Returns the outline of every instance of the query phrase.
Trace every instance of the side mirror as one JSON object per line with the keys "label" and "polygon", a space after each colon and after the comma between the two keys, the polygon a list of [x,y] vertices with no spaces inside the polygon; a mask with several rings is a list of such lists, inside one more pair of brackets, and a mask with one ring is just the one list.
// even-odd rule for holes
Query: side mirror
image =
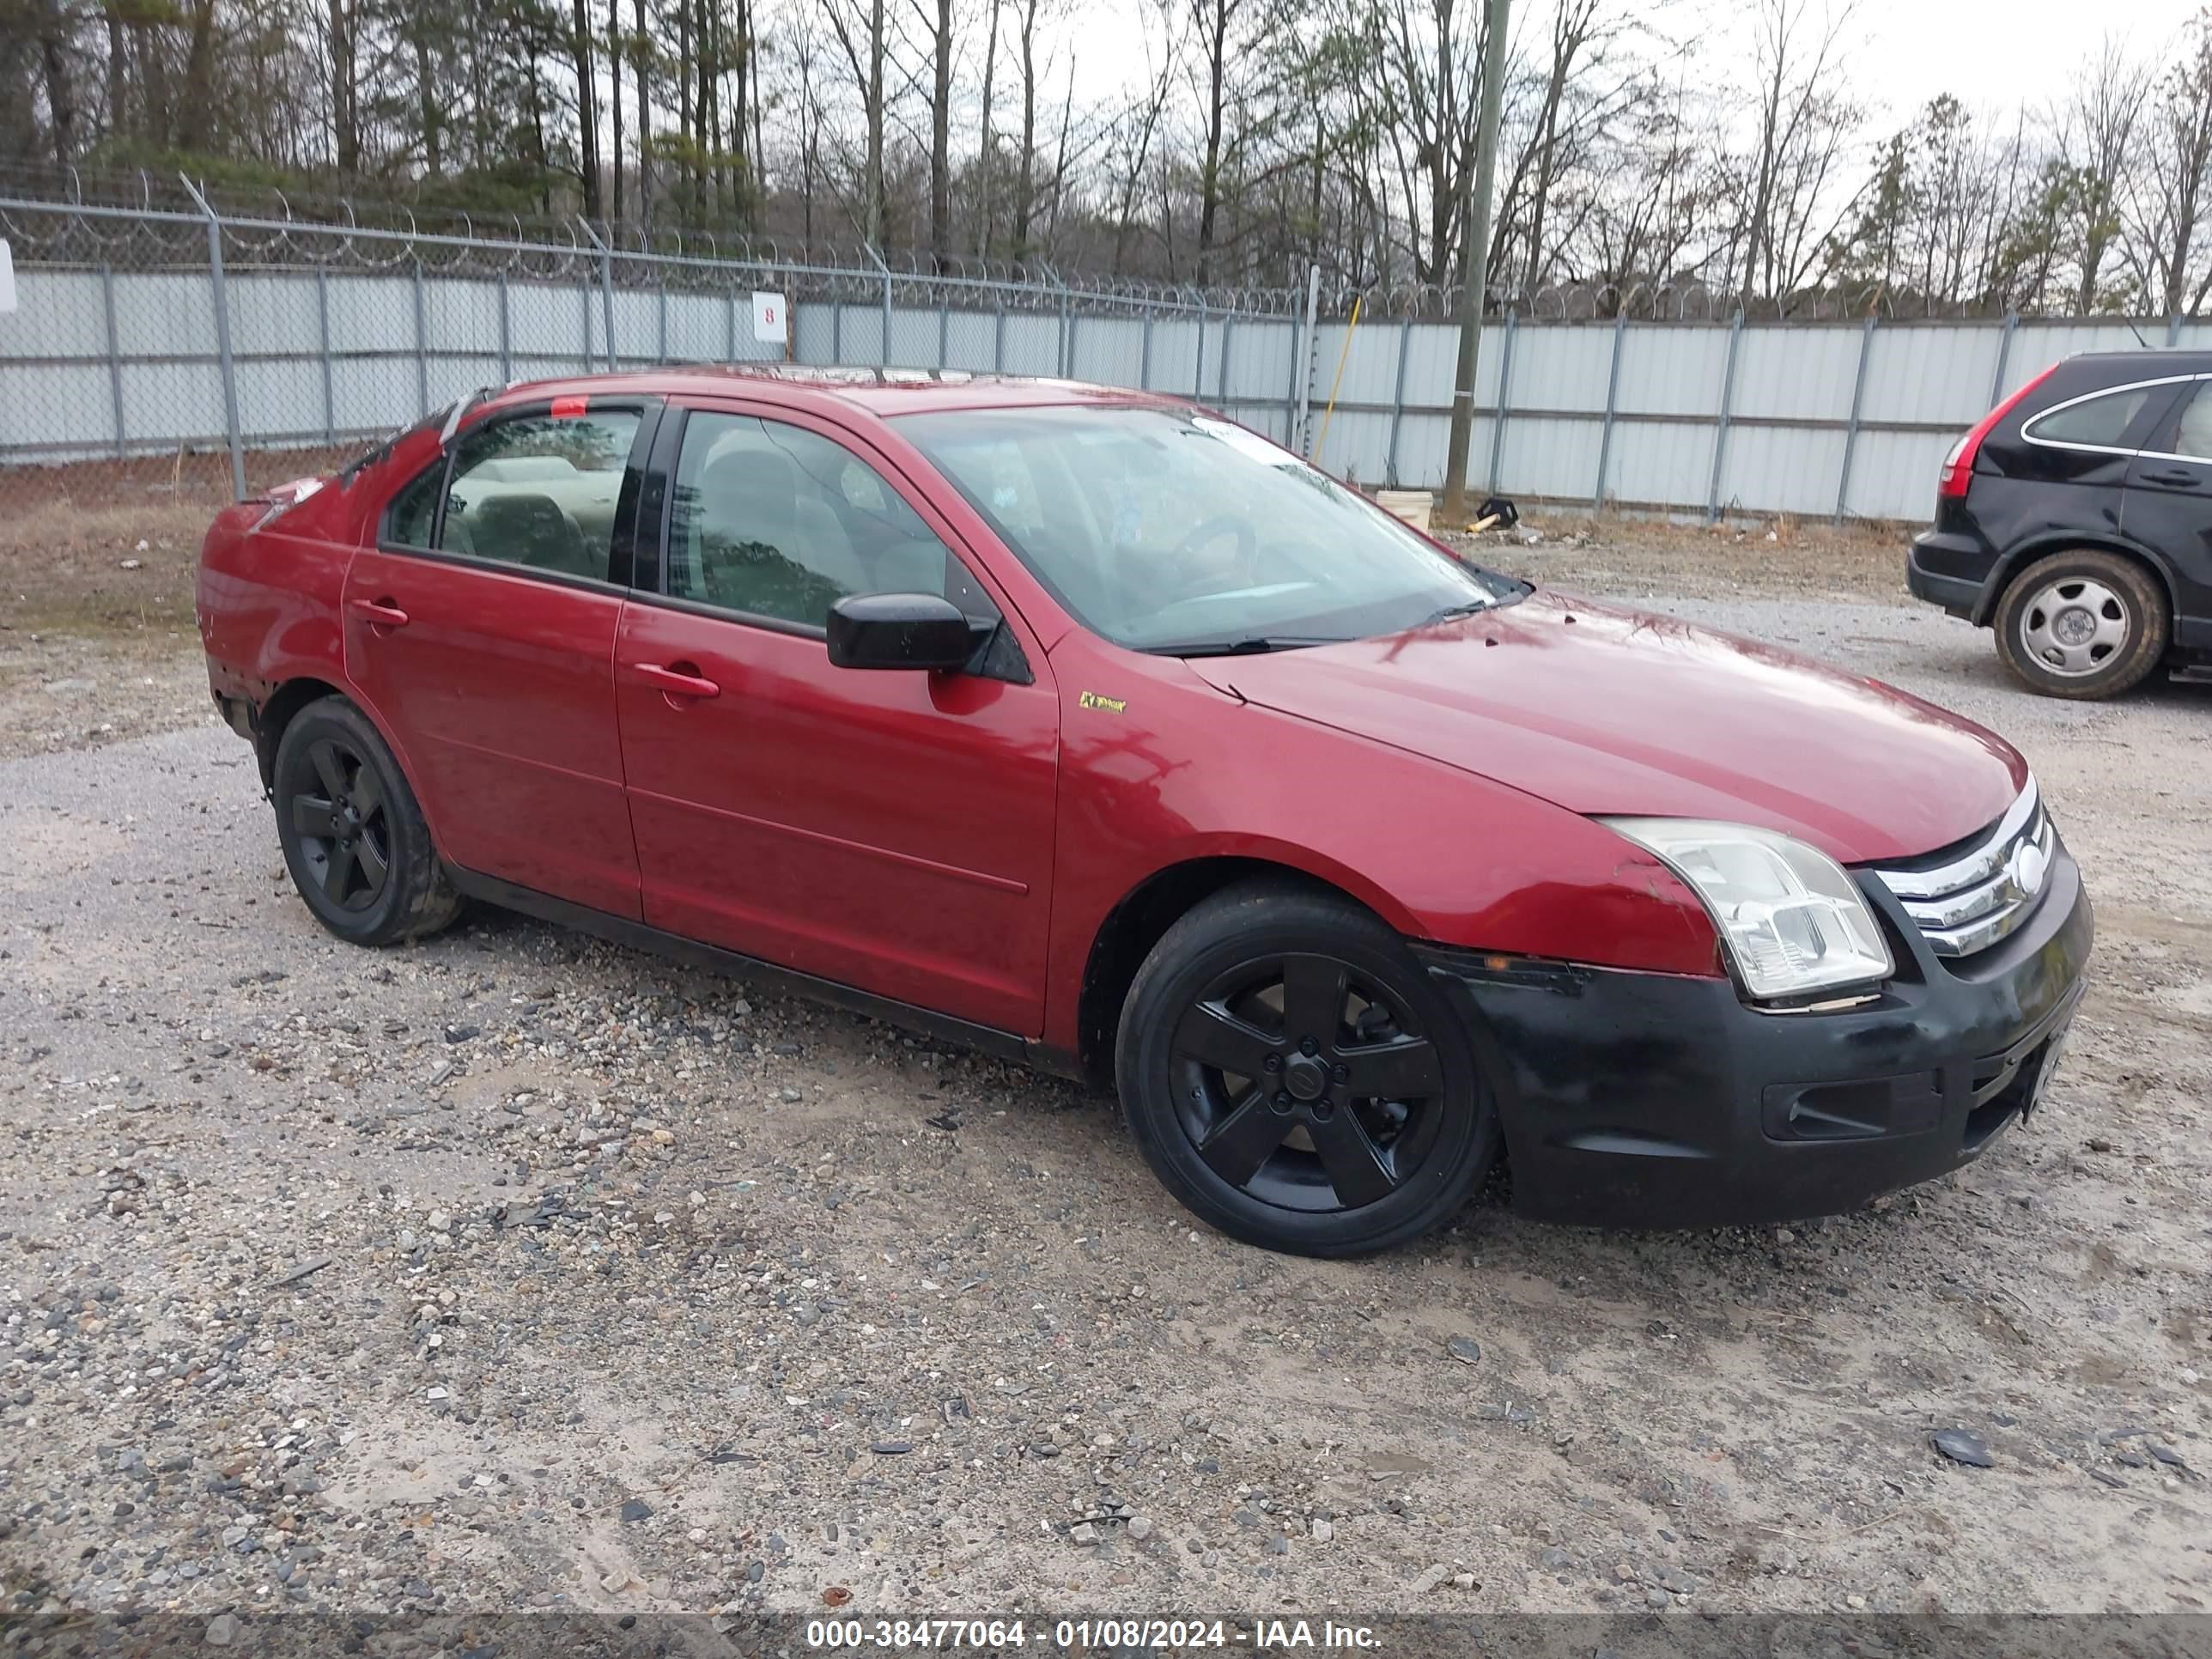
{"label": "side mirror", "polygon": [[969,620],[953,603],[939,595],[908,592],[850,595],[836,601],[827,617],[827,641],[830,664],[843,668],[949,671],[963,668],[975,651],[975,639]]}

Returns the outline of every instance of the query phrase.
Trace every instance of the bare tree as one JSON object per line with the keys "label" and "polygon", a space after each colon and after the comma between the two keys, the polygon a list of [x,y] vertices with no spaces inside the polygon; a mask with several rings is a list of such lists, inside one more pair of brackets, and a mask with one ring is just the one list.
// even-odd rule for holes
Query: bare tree
{"label": "bare tree", "polygon": [[2143,289],[2168,317],[2199,308],[2212,284],[2212,261],[2200,278],[2196,272],[2199,236],[2212,204],[2212,9],[2200,12],[2186,27],[2145,117],[2141,145],[2143,166],[2128,172],[2130,253]]}
{"label": "bare tree", "polygon": [[2075,187],[2073,251],[2077,278],[2074,303],[2076,312],[2085,314],[2097,309],[2105,262],[2122,234],[2121,190],[2134,149],[2136,130],[2148,89],[2148,69],[2131,60],[2121,39],[2107,35],[2097,57],[2075,80],[2075,92],[2058,120],[2060,153],[2071,171]]}
{"label": "bare tree", "polygon": [[1814,14],[1814,0],[1751,0],[1757,81],[1756,135],[1747,169],[1748,212],[1744,237],[1741,292],[1746,298],[1763,293],[1786,311],[1790,295],[1812,275],[1842,216],[1828,214],[1832,190],[1863,118],[1859,107],[1842,92],[1844,48],[1857,0],[1842,0]]}

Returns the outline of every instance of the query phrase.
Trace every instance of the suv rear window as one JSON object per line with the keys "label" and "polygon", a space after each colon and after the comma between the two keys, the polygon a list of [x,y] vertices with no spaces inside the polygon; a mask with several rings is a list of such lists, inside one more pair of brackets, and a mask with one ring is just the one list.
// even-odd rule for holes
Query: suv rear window
{"label": "suv rear window", "polygon": [[2030,419],[2022,428],[2023,436],[2033,441],[2120,449],[2130,447],[2123,441],[2155,388],[2141,386],[2120,389],[2067,404]]}

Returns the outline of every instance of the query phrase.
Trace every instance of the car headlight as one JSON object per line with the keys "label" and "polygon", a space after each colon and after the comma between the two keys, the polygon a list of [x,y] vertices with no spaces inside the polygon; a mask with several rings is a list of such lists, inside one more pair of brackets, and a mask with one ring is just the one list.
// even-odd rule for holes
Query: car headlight
{"label": "car headlight", "polygon": [[1818,849],[1776,832],[1726,822],[1670,818],[1608,817],[1600,821],[1656,856],[1697,892],[1717,927],[1747,993],[1757,999],[1784,998],[1887,978],[1894,963],[1878,922],[1855,884],[1839,865]]}

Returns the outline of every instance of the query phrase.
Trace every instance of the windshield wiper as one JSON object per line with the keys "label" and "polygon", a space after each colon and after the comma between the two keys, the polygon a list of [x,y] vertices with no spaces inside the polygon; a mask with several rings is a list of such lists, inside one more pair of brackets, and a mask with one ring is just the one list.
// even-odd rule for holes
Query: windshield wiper
{"label": "windshield wiper", "polygon": [[1440,609],[1425,618],[1422,626],[1427,626],[1480,613],[1492,608],[1495,602],[1490,599],[1468,602]]}
{"label": "windshield wiper", "polygon": [[1345,642],[1345,636],[1310,636],[1271,635],[1243,637],[1229,641],[1196,641],[1143,647],[1148,653],[1182,658],[1212,657],[1255,654]]}

